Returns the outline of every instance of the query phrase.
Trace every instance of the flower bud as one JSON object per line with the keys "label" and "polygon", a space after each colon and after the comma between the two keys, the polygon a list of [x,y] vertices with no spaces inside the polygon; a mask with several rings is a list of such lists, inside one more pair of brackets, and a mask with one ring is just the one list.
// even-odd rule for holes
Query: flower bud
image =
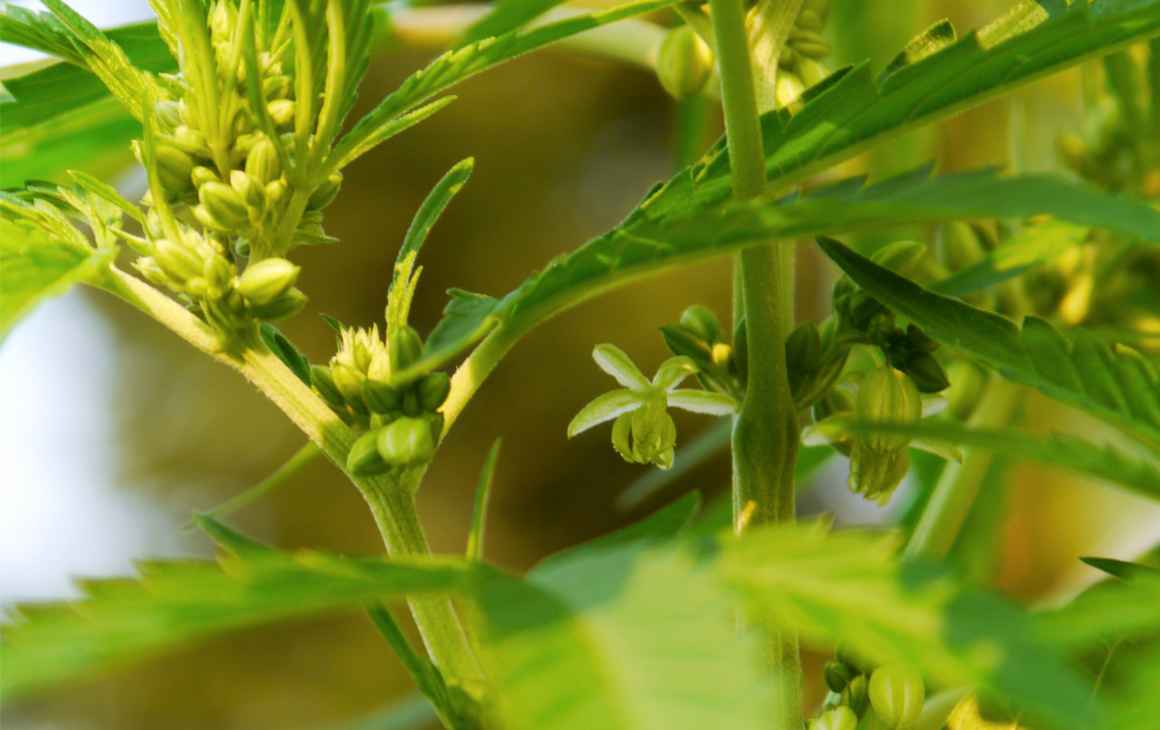
{"label": "flower bud", "polygon": [[288,127],[293,123],[295,112],[295,103],[288,99],[278,99],[267,104],[267,111],[271,119],[277,127]]}
{"label": "flower bud", "polygon": [[431,412],[436,410],[443,404],[450,392],[450,377],[446,372],[431,372],[421,380],[418,387],[418,395],[419,405],[423,411]]}
{"label": "flower bud", "polygon": [[319,185],[311,195],[308,202],[308,208],[312,210],[320,210],[328,206],[336,197],[340,189],[343,177],[340,173],[332,173],[324,182]]}
{"label": "flower bud", "polygon": [[676,439],[676,429],[675,424],[662,403],[654,402],[617,417],[612,428],[612,443],[617,452],[627,461],[632,463],[653,464],[662,469],[669,469],[673,463]]}
{"label": "flower bud", "polygon": [[221,182],[216,172],[210,167],[198,165],[192,168],[190,177],[195,187],[199,188],[203,185],[210,182]]}
{"label": "flower bud", "polygon": [[416,330],[408,325],[403,325],[392,332],[388,346],[391,368],[392,372],[399,372],[405,369],[418,360],[422,356],[423,345],[422,341]]}
{"label": "flower bud", "polygon": [[301,268],[284,258],[271,258],[251,263],[239,278],[237,289],[252,304],[261,305],[269,303],[282,295],[296,283]]}
{"label": "flower bud", "polygon": [[383,473],[388,470],[389,466],[382,458],[377,447],[379,432],[371,431],[362,435],[356,440],[347,456],[346,467],[349,473],[359,476],[369,476]]}
{"label": "flower bud", "polygon": [[658,54],[656,69],[660,83],[671,96],[677,99],[682,99],[701,93],[710,77],[713,66],[713,52],[689,25],[683,25],[669,31],[662,42]]}
{"label": "flower bud", "polygon": [[819,83],[828,77],[830,73],[826,66],[813,58],[805,57],[800,57],[795,66],[796,72],[801,79],[804,85],[808,88],[813,86]]}
{"label": "flower bud", "polygon": [[1074,171],[1081,172],[1087,169],[1089,149],[1082,137],[1074,133],[1067,133],[1059,136],[1056,140],[1056,148],[1064,164]]}
{"label": "flower bud", "polygon": [[154,107],[155,117],[159,123],[164,129],[169,130],[174,129],[182,123],[181,116],[181,108],[178,102],[170,100],[159,101]]}
{"label": "flower bud", "polygon": [[207,228],[220,231],[226,231],[230,229],[216,218],[202,205],[197,205],[192,208],[192,213],[195,220]]}
{"label": "flower bud", "polygon": [[823,675],[827,686],[832,692],[842,693],[853,678],[853,673],[847,665],[839,661],[829,661],[825,663]]}
{"label": "flower bud", "polygon": [[289,77],[283,74],[278,74],[265,77],[262,81],[262,91],[264,98],[274,100],[286,98],[289,94],[290,90],[291,82]]}
{"label": "flower bud", "polygon": [[788,107],[796,103],[803,92],[805,88],[801,79],[791,72],[783,70],[777,76],[775,84],[775,99],[776,105],[780,108]]}
{"label": "flower bud", "polygon": [[178,147],[161,143],[156,149],[156,157],[157,171],[162,185],[168,192],[179,193],[188,189],[190,185],[190,175],[194,167],[193,159]]}
{"label": "flower bud", "polygon": [[345,401],[333,378],[330,368],[319,365],[310,365],[310,378],[311,384],[327,403],[337,409],[345,408]]}
{"label": "flower bud", "polygon": [[430,424],[423,418],[401,417],[384,427],[379,433],[377,444],[379,454],[386,463],[393,466],[406,466],[425,463],[431,459],[436,445]]}
{"label": "flower bud", "polygon": [[204,157],[208,157],[208,149],[204,135],[200,132],[192,128],[185,125],[179,125],[174,131],[173,135],[173,140],[177,147],[189,154]]}
{"label": "flower bud", "polygon": [[876,715],[890,728],[908,728],[917,720],[921,712],[925,697],[925,690],[922,677],[912,669],[902,664],[883,665],[874,671],[869,682],[869,697]]}
{"label": "flower bud", "polygon": [[846,696],[847,704],[854,713],[859,716],[864,715],[869,706],[868,685],[868,681],[865,676],[859,675],[852,680],[847,687]]}
{"label": "flower bud", "polygon": [[349,403],[357,400],[361,397],[365,375],[351,366],[343,363],[333,363],[330,368],[334,383],[344,400]]}
{"label": "flower bud", "polygon": [[827,711],[809,723],[808,730],[857,730],[859,722],[858,716],[847,706],[838,706]]}
{"label": "flower bud", "polygon": [[703,305],[694,305],[684,309],[678,323],[697,336],[707,344],[712,344],[721,340],[721,327],[718,319],[713,311]]}
{"label": "flower bud", "polygon": [[970,416],[978,402],[985,380],[984,373],[974,364],[965,360],[955,360],[947,368],[947,377],[950,384],[945,396],[947,400],[947,411],[960,420],[965,420]]}
{"label": "flower bud", "polygon": [[[858,390],[855,408],[857,419],[866,421],[912,422],[921,418],[922,410],[921,397],[913,381],[906,375],[889,366],[873,369],[864,376]],[[894,434],[871,434],[863,438],[868,445],[877,451],[888,451],[907,447],[910,437]]]}
{"label": "flower bud", "polygon": [[249,307],[249,312],[255,317],[265,320],[273,320],[282,319],[292,316],[302,310],[308,301],[307,297],[302,291],[292,288],[268,303],[259,305],[255,304]]}
{"label": "flower bud", "polygon": [[231,187],[221,182],[207,182],[199,188],[199,200],[212,219],[228,229],[242,226],[246,224],[248,220],[247,210],[245,202],[239,194]]}
{"label": "flower bud", "polygon": [[277,179],[264,185],[264,193],[268,204],[272,205],[280,201],[286,195],[288,188],[286,182],[282,179]]}
{"label": "flower bud", "polygon": [[253,180],[265,186],[280,176],[281,172],[280,160],[275,145],[268,137],[262,136],[253,146],[248,153],[245,164],[245,173]]}
{"label": "flower bud", "polygon": [[177,288],[179,284],[175,282],[166,274],[152,257],[144,256],[136,259],[133,263],[134,267],[144,276],[147,281],[156,286],[172,290]]}
{"label": "flower bud", "polygon": [[161,238],[153,241],[153,257],[166,274],[178,281],[183,281],[201,275],[203,270],[203,262],[193,249],[183,243]]}
{"label": "flower bud", "polygon": [[403,397],[400,391],[381,381],[368,378],[364,382],[362,388],[362,396],[369,409],[373,412],[383,414],[388,414],[401,409]]}
{"label": "flower bud", "polygon": [[206,257],[203,266],[202,275],[206,280],[211,290],[217,292],[219,296],[227,289],[235,270],[233,265],[220,253],[215,251]]}
{"label": "flower bud", "polygon": [[264,192],[262,186],[257,183],[244,172],[236,169],[230,172],[230,185],[241,197],[251,211],[260,211],[264,205]]}

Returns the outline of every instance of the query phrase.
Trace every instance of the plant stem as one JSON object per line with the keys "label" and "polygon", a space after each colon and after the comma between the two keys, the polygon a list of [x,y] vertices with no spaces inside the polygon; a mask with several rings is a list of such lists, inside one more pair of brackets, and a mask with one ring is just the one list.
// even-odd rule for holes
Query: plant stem
{"label": "plant stem", "polygon": [[[904,557],[912,558],[942,559],[950,552],[970,512],[993,460],[993,455],[988,451],[977,449],[967,449],[961,462],[947,463],[904,550]],[[988,384],[977,409],[967,422],[970,427],[983,429],[1007,425],[1019,404],[1019,388],[1013,384],[996,376]]]}
{"label": "plant stem", "polygon": [[[776,246],[765,244],[741,251],[735,281],[739,280],[747,335],[747,388],[732,430],[734,530],[739,533],[754,525],[794,521],[794,468],[799,437],[796,413],[789,388],[784,345],[793,322],[793,253],[790,245]],[[745,12],[741,0],[709,0],[722,93],[734,197],[742,201],[762,194],[765,189],[765,160],[745,20]],[[783,632],[772,637],[769,647],[770,660],[777,671],[779,687],[775,697],[777,727],[789,729],[801,727],[800,660],[796,635]]]}
{"label": "plant stem", "polygon": [[[198,349],[241,373],[288,416],[345,474],[345,458],[357,436],[320,398],[259,341],[248,343],[239,355],[224,351],[215,332],[177,303],[142,281],[112,268],[100,287],[127,302],[168,328]],[[368,504],[389,555],[393,557],[430,555],[430,551],[416,511],[413,495],[422,472],[413,470],[398,476],[387,475],[369,478],[348,475]],[[482,681],[482,673],[473,648],[449,599],[422,597],[408,600],[417,626],[434,663],[451,680],[473,683]]]}

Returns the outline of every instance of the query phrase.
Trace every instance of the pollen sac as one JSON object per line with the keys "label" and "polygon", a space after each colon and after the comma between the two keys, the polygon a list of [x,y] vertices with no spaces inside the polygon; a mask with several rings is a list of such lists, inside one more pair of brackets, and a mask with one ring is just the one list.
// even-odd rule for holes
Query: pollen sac
{"label": "pollen sac", "polygon": [[669,469],[673,462],[677,434],[675,424],[662,403],[651,402],[635,410],[618,416],[614,422],[612,432],[612,442],[615,449],[627,462],[644,464],[652,464],[662,469]]}
{"label": "pollen sac", "polygon": [[395,420],[379,431],[377,438],[378,453],[387,465],[402,467],[411,466],[428,462],[434,454],[435,446],[435,438],[431,424],[424,418],[403,417]]}
{"label": "pollen sac", "polygon": [[239,278],[237,289],[241,295],[254,305],[267,305],[281,297],[295,285],[301,268],[283,258],[270,258],[250,264]]}
{"label": "pollen sac", "polygon": [[809,721],[808,730],[857,730],[860,718],[847,706],[838,706],[823,713],[817,718]]}
{"label": "pollen sac", "polygon": [[[849,482],[852,491],[882,503],[888,500],[907,472],[910,463],[907,448],[911,439],[905,435],[870,433],[855,435],[850,455],[851,463]],[[855,404],[855,415],[859,421],[913,422],[922,417],[922,402],[918,389],[907,375],[891,367],[873,369],[862,378]]]}
{"label": "pollen sac", "polygon": [[361,476],[367,476],[384,473],[389,469],[389,465],[381,456],[378,449],[379,432],[371,431],[362,435],[354,444],[348,454],[346,465],[348,471],[353,474]]}
{"label": "pollen sac", "polygon": [[699,93],[704,89],[711,75],[713,67],[713,52],[691,27],[683,25],[668,32],[659,49],[656,68],[659,81],[665,90],[676,99],[684,99]]}
{"label": "pollen sac", "polygon": [[869,682],[869,698],[875,713],[888,728],[908,728],[918,719],[923,707],[925,696],[925,688],[921,675],[905,665],[890,664],[882,666],[874,670]]}

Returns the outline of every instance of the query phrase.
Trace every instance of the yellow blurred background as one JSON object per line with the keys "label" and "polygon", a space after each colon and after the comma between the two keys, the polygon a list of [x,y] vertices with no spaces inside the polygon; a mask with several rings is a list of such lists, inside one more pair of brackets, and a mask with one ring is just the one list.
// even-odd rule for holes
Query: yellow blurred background
{"label": "yellow blurred background", "polygon": [[[131,559],[160,555],[210,554],[206,541],[183,528],[191,511],[210,507],[264,477],[304,443],[291,424],[247,385],[138,314],[99,294],[74,293],[44,305],[0,346],[0,391],[4,405],[0,462],[14,465],[0,490],[0,601],[64,596],[70,574],[126,573]],[[438,320],[448,286],[501,295],[550,258],[611,227],[649,188],[673,171],[674,106],[650,73],[551,49],[468,81],[453,106],[374,152],[352,168],[338,200],[327,212],[327,231],[343,241],[338,247],[297,251],[312,308],[283,326],[288,336],[316,362],[333,354],[333,334],[315,311],[355,325],[381,321],[390,266],[411,216],[432,184],[457,160],[476,157],[475,176],[437,225],[420,261],[425,267],[412,321],[424,332]],[[657,277],[577,308],[540,328],[517,347],[483,388],[451,435],[425,481],[419,504],[434,550],[458,553],[463,547],[478,469],[493,438],[505,438],[489,520],[488,558],[518,572],[549,552],[607,531],[635,516],[617,513],[613,500],[643,469],[620,461],[600,429],[568,443],[563,432],[572,414],[609,383],[588,356],[594,343],[615,341],[648,370],[667,354],[657,331],[695,301],[728,312],[729,263],[721,260]],[[409,680],[365,616],[348,614],[243,631],[3,707],[3,729],[254,730],[340,727],[409,693]],[[1004,527],[989,578],[1005,592],[1024,601],[1050,600],[1095,576],[1075,559],[1085,553],[1130,558],[1157,541],[1160,515],[1155,508],[1064,474],[1023,465],[999,501]],[[997,163],[1037,170],[1056,169],[1051,140],[1081,119],[1078,73],[1043,80],[1010,100],[998,101],[874,151],[841,171],[895,172],[934,156],[944,171]],[[273,494],[231,518],[241,529],[282,548],[308,546],[353,553],[378,554],[382,545],[360,497],[334,468],[318,460]],[[838,0],[832,24],[837,63],[871,55],[879,68],[912,36],[942,17],[950,17],[960,31],[979,26],[1008,7],[1009,1],[902,0],[890,3]],[[880,522],[897,516],[898,504],[881,509],[847,495],[844,460],[828,467],[803,500],[804,511],[833,510],[846,522]],[[363,86],[362,110],[432,56],[436,49],[395,46],[377,59]],[[800,318],[825,315],[832,273],[803,245],[798,300]],[[665,492],[668,497],[696,488],[718,496],[728,481],[727,458],[717,458]],[[142,3],[74,2],[89,16],[143,17]],[[1074,416],[1036,398],[1031,421],[1055,425]],[[682,443],[709,424],[704,418],[678,419]]]}

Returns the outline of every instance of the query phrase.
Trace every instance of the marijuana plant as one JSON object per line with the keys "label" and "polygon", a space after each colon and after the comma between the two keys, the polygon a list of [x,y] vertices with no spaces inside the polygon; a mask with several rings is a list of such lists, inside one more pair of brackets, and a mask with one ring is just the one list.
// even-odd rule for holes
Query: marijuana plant
{"label": "marijuana plant", "polygon": [[[9,328],[39,300],[81,283],[123,300],[250,381],[310,438],[289,469],[320,453],[348,476],[372,512],[388,554],[379,560],[264,546],[203,513],[193,520],[221,548],[219,560],[143,563],[139,580],[86,581],[77,603],[15,607],[3,629],[1,688],[10,697],[232,628],[332,610],[367,610],[446,728],[764,728],[824,730],[986,728],[981,712],[1021,728],[1150,728],[1160,714],[1160,575],[1143,563],[1091,560],[1114,578],[1054,610],[1021,609],[965,580],[949,562],[995,454],[1076,470],[1153,499],[1160,498],[1160,376],[1153,338],[1160,281],[1160,41],[1160,3],[1155,0],[1013,0],[1009,14],[960,38],[945,20],[918,35],[877,75],[867,63],[828,70],[827,0],[637,0],[592,13],[532,0],[439,9],[448,50],[409,77],[358,120],[349,119],[365,71],[398,13],[435,23],[434,11],[354,0],[152,0],[157,22],[102,32],[59,0],[44,0],[44,13],[8,5],[0,16],[0,40],[40,50],[61,62],[6,79],[0,131],[8,188],[0,194],[0,327]],[[615,228],[557,258],[501,298],[454,289],[439,325],[423,334],[408,321],[426,236],[473,172],[470,158],[454,166],[424,200],[397,252],[382,323],[334,326],[338,345],[326,363],[312,363],[273,323],[307,309],[295,248],[338,243],[323,227],[349,164],[455,101],[443,92],[474,75],[553,43],[650,67],[680,105],[719,99],[727,134],[647,195]],[[612,445],[626,461],[679,472],[716,447],[732,453],[731,520],[699,515],[696,495],[677,500],[623,531],[549,558],[521,578],[484,561],[483,525],[499,444],[487,455],[465,556],[431,556],[414,501],[441,442],[493,370],[526,333],[567,308],[650,274],[727,253],[735,257],[732,323],[695,304],[660,331],[672,354],[651,379],[616,345],[593,343],[596,363],[622,386],[595,398],[558,434],[571,437],[612,420]],[[980,171],[935,175],[931,165],[884,179],[836,178],[835,166],[905,130],[936,121],[1055,71],[1084,63],[1094,72],[1089,115],[1057,142],[1072,177]],[[812,467],[836,454],[848,458],[851,491],[884,504],[909,474],[924,481],[923,497],[888,535],[796,521],[796,492]],[[1103,445],[1066,433],[1041,438],[1017,427],[1022,402],[1034,390],[1111,424],[1123,438]],[[841,270],[825,320],[794,323],[795,247],[815,244]],[[149,183],[138,201],[78,167],[109,149],[129,144]],[[818,678],[829,690],[819,708],[802,703],[801,644],[832,655]],[[681,451],[671,407],[720,418],[723,424]],[[907,224],[930,236],[870,248],[832,237]],[[1111,641],[1135,643],[1100,693],[1102,648]],[[386,604],[406,601],[423,641],[414,648]],[[917,474],[914,448],[937,454],[936,469]],[[635,34],[611,32],[618,21],[634,23]]]}

